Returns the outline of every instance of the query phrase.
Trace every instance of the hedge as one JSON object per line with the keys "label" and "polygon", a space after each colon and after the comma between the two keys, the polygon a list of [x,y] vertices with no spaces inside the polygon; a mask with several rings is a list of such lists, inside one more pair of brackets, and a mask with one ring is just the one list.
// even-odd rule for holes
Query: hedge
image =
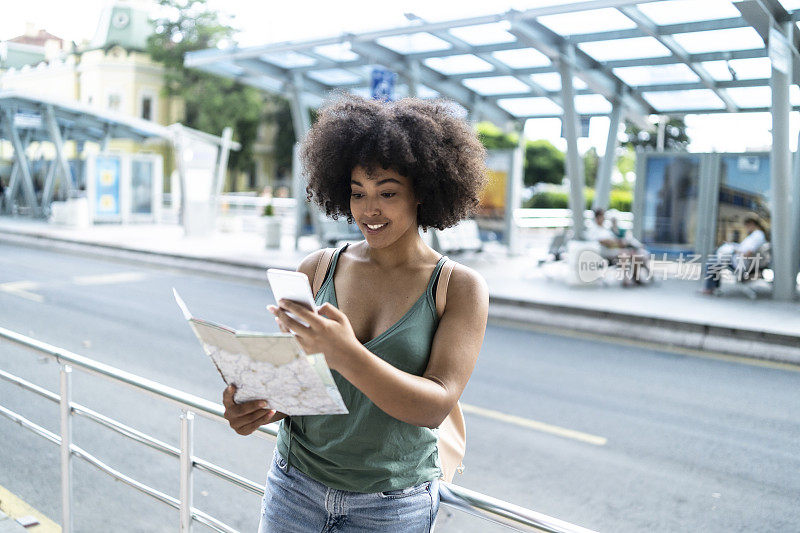
{"label": "hedge", "polygon": [[[569,208],[569,194],[565,192],[557,192],[545,191],[534,194],[530,199],[525,202],[523,207],[530,208]],[[619,190],[612,190],[610,194],[610,201],[609,208],[624,212],[631,212],[633,195],[631,191]],[[594,189],[585,189],[584,194],[586,205],[586,209],[590,209],[594,196]]]}

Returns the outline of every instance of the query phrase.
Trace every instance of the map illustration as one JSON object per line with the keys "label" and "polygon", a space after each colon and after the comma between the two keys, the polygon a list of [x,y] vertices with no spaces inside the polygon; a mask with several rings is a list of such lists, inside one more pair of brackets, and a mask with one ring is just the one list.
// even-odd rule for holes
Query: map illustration
{"label": "map illustration", "polygon": [[176,300],[207,355],[211,358],[226,384],[238,387],[233,400],[239,403],[255,400],[265,400],[270,408],[291,416],[330,414],[348,414],[347,409],[335,384],[323,354],[306,355],[292,334],[276,333],[278,334],[240,332],[225,326],[193,317],[175,289],[172,289]]}

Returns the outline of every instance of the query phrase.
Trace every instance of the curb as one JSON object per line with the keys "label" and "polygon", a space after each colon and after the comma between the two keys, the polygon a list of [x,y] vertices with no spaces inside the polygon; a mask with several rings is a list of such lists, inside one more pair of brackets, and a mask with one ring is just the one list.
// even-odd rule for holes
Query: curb
{"label": "curb", "polygon": [[[490,295],[489,318],[524,325],[537,325],[549,328],[597,334],[609,337],[657,343],[675,347],[729,354],[754,359],[766,360],[800,365],[800,337],[747,329],[722,327],[714,325],[615,312],[520,300]],[[25,246],[159,266],[252,281],[266,282],[265,269],[270,268],[294,268],[293,264],[265,264],[230,261],[215,258],[191,257],[100,243],[87,243],[39,234],[10,233],[6,231],[0,234],[0,241]]]}

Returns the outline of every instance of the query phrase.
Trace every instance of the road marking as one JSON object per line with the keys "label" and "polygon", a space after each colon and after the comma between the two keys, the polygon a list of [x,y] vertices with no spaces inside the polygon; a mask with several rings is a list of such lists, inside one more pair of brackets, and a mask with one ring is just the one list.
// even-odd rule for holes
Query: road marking
{"label": "road marking", "polygon": [[537,421],[484,408],[472,405],[462,403],[461,405],[463,412],[493,419],[531,429],[596,445],[602,446],[608,442],[606,438]]}
{"label": "road marking", "polygon": [[31,281],[17,281],[15,282],[9,282],[0,284],[0,291],[17,296],[40,303],[44,302],[44,296],[31,292],[30,289],[35,289],[39,287],[39,283]]}
{"label": "road marking", "polygon": [[757,359],[718,352],[708,351],[624,338],[588,332],[573,331],[568,329],[530,324],[525,324],[513,319],[490,318],[488,322],[492,325],[535,331],[540,333],[570,338],[578,338],[590,340],[596,340],[611,344],[632,346],[662,352],[672,353],[707,359],[738,363],[746,365],[796,372],[800,372],[800,365],[775,361]]}
{"label": "road marking", "polygon": [[[38,520],[39,524],[25,529],[34,533],[60,533],[62,529],[58,524],[31,506],[4,487],[0,485],[0,510],[9,516],[8,520],[14,520],[26,516],[33,516]],[[0,530],[4,529],[0,527]]]}
{"label": "road marking", "polygon": [[98,285],[105,284],[124,283],[140,281],[147,278],[147,274],[140,272],[121,272],[117,273],[73,277],[72,282],[77,285]]}

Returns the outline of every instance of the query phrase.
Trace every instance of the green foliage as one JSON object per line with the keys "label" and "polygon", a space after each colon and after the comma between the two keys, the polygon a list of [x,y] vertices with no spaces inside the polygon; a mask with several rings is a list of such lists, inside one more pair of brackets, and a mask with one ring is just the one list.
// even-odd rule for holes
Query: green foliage
{"label": "green foliage", "polygon": [[592,147],[584,154],[583,159],[585,179],[585,186],[592,188],[595,186],[599,165],[599,157],[595,147]]}
{"label": "green foliage", "polygon": [[269,111],[266,114],[265,119],[273,125],[275,129],[274,148],[274,155],[276,168],[276,172],[278,176],[288,175],[291,171],[293,158],[293,149],[295,141],[295,135],[290,106],[288,100],[279,95],[271,95],[267,97]]}
{"label": "green foliage", "polygon": [[[658,125],[655,125],[645,130],[643,130],[633,123],[626,121],[625,132],[623,138],[622,145],[633,149],[640,148],[647,150],[653,150],[657,149],[658,136]],[[665,137],[664,150],[674,150],[685,151],[690,141],[686,131],[686,125],[682,118],[676,118],[670,117],[666,124],[664,133]]]}
{"label": "green foliage", "polygon": [[[565,170],[565,157],[563,153],[546,140],[526,141],[523,183],[526,187],[541,182],[559,184],[563,181]],[[487,149],[515,149],[518,145],[519,135],[504,133],[501,129],[489,122],[478,123],[477,129],[478,137]]]}
{"label": "green foliage", "polygon": [[167,96],[180,97],[185,103],[184,125],[219,136],[225,126],[231,126],[234,131],[234,139],[241,143],[242,151],[231,151],[228,168],[252,173],[254,163],[253,146],[258,134],[258,126],[262,119],[263,97],[256,89],[245,86],[232,80],[185,68],[183,62],[184,55],[188,52],[215,47],[223,41],[231,41],[236,29],[220,20],[220,15],[208,7],[205,0],[158,0],[159,5],[167,9],[167,15],[155,21],[156,32],[148,38],[147,52],[153,60],[165,65],[164,92]]}
{"label": "green foliage", "polygon": [[[527,208],[554,208],[565,209],[569,207],[569,193],[556,191],[545,191],[534,194],[523,206]],[[609,208],[624,212],[630,212],[632,204],[632,192],[623,190],[611,190]],[[594,189],[584,189],[585,209],[590,209],[594,198]]]}
{"label": "green foliage", "polygon": [[514,135],[503,133],[501,129],[489,122],[482,122],[477,125],[477,131],[479,139],[486,149],[515,149],[518,143],[518,136]]}
{"label": "green foliage", "polygon": [[262,212],[262,216],[269,217],[274,216],[274,208],[272,204],[266,204]]}
{"label": "green foliage", "polygon": [[548,141],[545,140],[527,141],[525,153],[524,186],[532,186],[540,182],[556,184],[561,184],[564,178],[565,172],[565,155]]}

